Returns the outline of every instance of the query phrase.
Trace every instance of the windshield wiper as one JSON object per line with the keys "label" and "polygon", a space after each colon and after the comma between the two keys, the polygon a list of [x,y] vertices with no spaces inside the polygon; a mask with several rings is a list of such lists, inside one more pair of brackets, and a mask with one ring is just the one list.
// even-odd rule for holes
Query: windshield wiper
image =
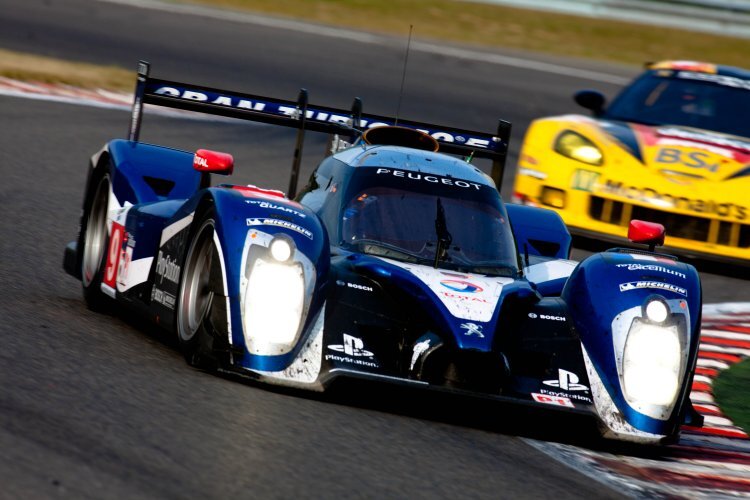
{"label": "windshield wiper", "polygon": [[447,223],[443,206],[440,198],[438,196],[437,201],[437,213],[435,222],[435,226],[437,237],[438,238],[434,261],[434,268],[438,268],[438,265],[441,260],[448,260],[447,251],[451,244],[453,239],[451,234],[447,228]]}
{"label": "windshield wiper", "polygon": [[395,246],[381,241],[366,239],[361,239],[356,242],[359,249],[364,253],[386,257],[413,263],[422,263],[428,260],[423,257],[410,251]]}

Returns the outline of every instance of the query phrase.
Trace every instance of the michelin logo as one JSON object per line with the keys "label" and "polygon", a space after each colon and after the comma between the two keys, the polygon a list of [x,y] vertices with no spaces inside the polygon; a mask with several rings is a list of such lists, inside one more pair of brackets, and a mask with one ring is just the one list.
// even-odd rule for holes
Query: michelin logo
{"label": "michelin logo", "polygon": [[313,234],[310,230],[298,225],[281,219],[265,218],[249,218],[245,220],[248,227],[252,226],[265,225],[280,227],[294,231],[306,237],[311,240],[313,239]]}
{"label": "michelin logo", "polygon": [[621,292],[645,288],[665,290],[685,296],[687,296],[687,289],[667,283],[655,281],[638,281],[636,282],[629,282],[620,284],[619,288]]}
{"label": "michelin logo", "polygon": [[640,264],[637,263],[633,264],[617,264],[617,268],[626,268],[630,271],[654,271],[672,275],[677,276],[684,279],[688,279],[687,278],[686,274],[681,272],[676,271],[663,266],[656,265],[652,265]]}

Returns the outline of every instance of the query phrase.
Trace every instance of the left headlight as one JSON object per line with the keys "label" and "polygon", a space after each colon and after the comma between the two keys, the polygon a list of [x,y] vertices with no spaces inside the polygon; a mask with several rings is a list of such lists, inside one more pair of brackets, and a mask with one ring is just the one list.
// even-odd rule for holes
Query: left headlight
{"label": "left headlight", "polygon": [[278,258],[287,255],[283,242],[274,247],[272,243],[267,256],[256,258],[249,273],[243,305],[243,326],[248,348],[251,353],[269,355],[284,354],[292,348],[299,332],[305,303],[305,281],[303,267],[298,262],[280,262]]}
{"label": "left headlight", "polygon": [[562,155],[587,164],[599,166],[603,164],[603,155],[600,149],[591,141],[577,132],[568,130],[561,133],[554,142],[554,150],[558,153]]}

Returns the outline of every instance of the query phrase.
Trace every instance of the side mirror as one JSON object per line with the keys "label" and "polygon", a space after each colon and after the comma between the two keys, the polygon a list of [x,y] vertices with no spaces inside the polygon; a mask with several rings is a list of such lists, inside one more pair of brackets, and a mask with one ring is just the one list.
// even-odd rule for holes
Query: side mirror
{"label": "side mirror", "polygon": [[202,149],[198,149],[195,154],[193,161],[193,167],[196,171],[210,173],[215,173],[223,175],[230,175],[233,171],[234,163],[232,155],[225,153]]}
{"label": "side mirror", "polygon": [[628,231],[628,238],[631,242],[639,244],[645,244],[649,245],[649,251],[653,252],[656,246],[662,246],[664,242],[666,232],[665,227],[661,224],[633,219],[630,223]]}
{"label": "side mirror", "polygon": [[574,93],[574,99],[576,103],[585,108],[590,110],[595,116],[599,116],[603,113],[606,100],[605,96],[600,92],[593,90],[582,90]]}

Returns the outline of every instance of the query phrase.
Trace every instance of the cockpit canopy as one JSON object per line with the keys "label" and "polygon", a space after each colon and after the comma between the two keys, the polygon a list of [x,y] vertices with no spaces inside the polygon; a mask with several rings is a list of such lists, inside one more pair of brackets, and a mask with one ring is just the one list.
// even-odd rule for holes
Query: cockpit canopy
{"label": "cockpit canopy", "polygon": [[431,265],[450,270],[500,276],[514,276],[518,271],[517,257],[507,214],[496,190],[487,184],[421,172],[378,167],[359,167],[352,176],[342,197],[339,231],[339,244],[346,249],[415,264]]}

